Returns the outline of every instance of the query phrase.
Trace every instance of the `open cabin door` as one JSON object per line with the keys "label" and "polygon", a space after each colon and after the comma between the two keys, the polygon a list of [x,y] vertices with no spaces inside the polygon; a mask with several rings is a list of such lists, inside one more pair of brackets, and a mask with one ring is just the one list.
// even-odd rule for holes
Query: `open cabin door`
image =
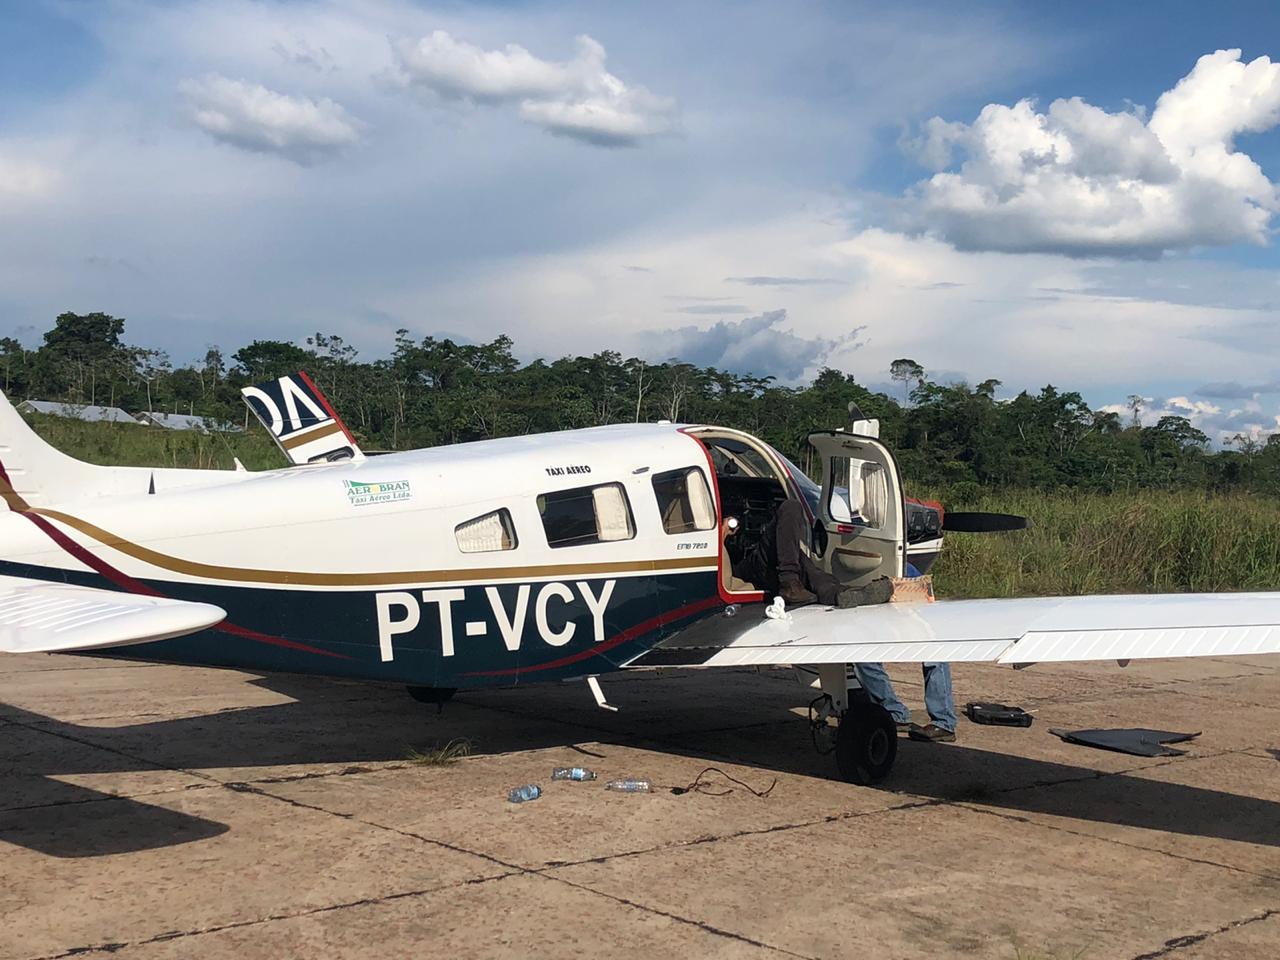
{"label": "open cabin door", "polygon": [[819,564],[844,584],[853,587],[881,577],[899,577],[904,574],[906,538],[903,495],[896,463],[888,448],[874,438],[840,431],[811,434],[808,440],[822,459],[822,487],[817,520],[826,535]]}

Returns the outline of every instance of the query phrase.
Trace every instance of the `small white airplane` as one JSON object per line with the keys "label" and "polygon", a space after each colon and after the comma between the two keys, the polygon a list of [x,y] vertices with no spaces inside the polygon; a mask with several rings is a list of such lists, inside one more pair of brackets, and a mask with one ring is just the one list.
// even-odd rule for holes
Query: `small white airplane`
{"label": "small white airplane", "polygon": [[440,702],[458,688],[586,678],[599,705],[608,707],[596,676],[623,669],[791,664],[817,676],[821,730],[837,719],[834,748],[840,773],[850,781],[873,784],[888,774],[896,756],[896,729],[885,711],[861,695],[846,665],[858,662],[989,661],[1017,665],[1056,661],[1214,656],[1280,652],[1280,593],[1075,597],[897,603],[850,609],[807,606],[770,618],[764,593],[733,575],[721,523],[736,518],[739,542],[751,543],[780,501],[797,500],[814,522],[813,560],[847,586],[905,574],[908,561],[925,570],[940,550],[946,521],[940,509],[906,500],[896,465],[873,420],[810,436],[825,481],[819,486],[768,444],[737,430],[697,425],[627,424],[366,457],[312,381],[301,375],[246,389],[246,398],[294,466],[258,472],[98,466],[68,458],[41,440],[0,394],[0,577],[0,652],[94,651],[125,646],[140,659],[401,682],[422,701]]}

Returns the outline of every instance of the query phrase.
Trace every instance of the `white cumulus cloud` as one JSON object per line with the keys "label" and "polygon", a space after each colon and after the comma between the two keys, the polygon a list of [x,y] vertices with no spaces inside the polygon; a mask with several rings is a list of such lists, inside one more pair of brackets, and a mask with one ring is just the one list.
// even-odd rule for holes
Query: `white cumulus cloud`
{"label": "white cumulus cloud", "polygon": [[[1243,242],[1263,244],[1280,203],[1276,187],[1252,158],[1234,149],[1237,135],[1268,131],[1280,123],[1280,64],[1263,57],[1243,63],[1240,50],[1221,50],[1200,58],[1191,72],[1160,97],[1148,120],[1140,110],[1111,113],[1077,98],[1055,100],[1042,113],[1030,99],[1012,105],[988,104],[971,124],[950,123],[936,117],[925,124],[920,137],[905,144],[938,173],[912,187],[906,198],[912,228],[933,234],[962,249],[1061,253],[1074,256],[1155,256],[1164,251]],[[957,152],[964,158],[957,169],[951,169]]]}
{"label": "white cumulus cloud", "polygon": [[[1206,434],[1213,445],[1230,446],[1241,436],[1256,441],[1263,441],[1280,426],[1280,416],[1266,412],[1255,399],[1238,406],[1226,409],[1218,405],[1184,396],[1156,397],[1136,395],[1140,401],[1136,413],[1137,422],[1143,426],[1154,426],[1166,417],[1181,417]],[[1098,409],[1102,412],[1116,413],[1125,426],[1133,422],[1135,413],[1131,397],[1128,402],[1107,404]]]}
{"label": "white cumulus cloud", "polygon": [[245,150],[279,155],[302,165],[309,165],[331,157],[359,140],[358,124],[341,105],[327,98],[314,99],[287,95],[256,84],[212,74],[202,78],[183,80],[178,89],[188,100],[194,122],[217,140]]}
{"label": "white cumulus cloud", "polygon": [[447,99],[494,105],[518,103],[521,118],[550,132],[603,146],[633,146],[645,139],[674,130],[676,123],[675,101],[654,95],[642,86],[629,86],[605,68],[605,48],[589,36],[578,36],[575,58],[559,63],[538,58],[519,45],[509,44],[499,50],[485,50],[438,30],[418,40],[393,40],[402,83]]}

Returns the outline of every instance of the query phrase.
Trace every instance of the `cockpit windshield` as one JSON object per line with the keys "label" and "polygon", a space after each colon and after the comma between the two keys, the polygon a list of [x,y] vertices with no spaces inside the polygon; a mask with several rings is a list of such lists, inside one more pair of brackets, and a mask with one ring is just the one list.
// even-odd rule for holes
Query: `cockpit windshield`
{"label": "cockpit windshield", "polygon": [[774,478],[775,472],[761,453],[750,445],[736,438],[726,437],[710,437],[703,441],[710,452],[717,475],[740,476],[755,478]]}
{"label": "cockpit windshield", "polygon": [[772,447],[773,452],[786,467],[790,474],[796,486],[808,505],[813,516],[820,516],[819,507],[821,496],[821,487],[809,478],[807,474],[791,461]]}

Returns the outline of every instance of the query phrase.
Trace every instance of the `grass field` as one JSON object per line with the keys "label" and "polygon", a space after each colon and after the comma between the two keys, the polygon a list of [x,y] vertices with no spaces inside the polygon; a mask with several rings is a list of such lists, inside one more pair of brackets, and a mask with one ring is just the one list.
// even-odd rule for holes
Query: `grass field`
{"label": "grass field", "polygon": [[[1255,495],[1210,496],[1204,493],[1144,491],[1123,494],[1053,493],[1009,490],[993,492],[974,501],[954,502],[936,491],[925,492],[955,509],[1018,513],[1031,519],[1029,530],[1005,534],[948,534],[943,554],[933,572],[938,596],[979,597],[1137,592],[1193,592],[1280,589],[1280,501]],[[250,470],[284,466],[283,457],[263,432],[211,435],[118,424],[93,424],[55,417],[36,417],[33,426],[53,445],[77,458],[96,463],[213,468],[230,468],[235,456]]]}
{"label": "grass field", "polygon": [[1280,589],[1280,502],[1259,496],[1149,491],[1120,494],[1054,493],[1003,490],[955,508],[1017,513],[1030,518],[1030,529],[1006,534],[954,534],[946,537],[944,552],[935,569],[935,588],[940,596],[982,597],[1102,593],[1197,592]]}
{"label": "grass field", "polygon": [[60,450],[78,459],[97,464],[231,469],[237,456],[247,469],[264,469],[285,466],[284,459],[270,438],[255,424],[252,432],[207,434],[196,431],[181,431],[123,423],[89,423],[58,416],[35,415],[27,418],[38,434]]}

